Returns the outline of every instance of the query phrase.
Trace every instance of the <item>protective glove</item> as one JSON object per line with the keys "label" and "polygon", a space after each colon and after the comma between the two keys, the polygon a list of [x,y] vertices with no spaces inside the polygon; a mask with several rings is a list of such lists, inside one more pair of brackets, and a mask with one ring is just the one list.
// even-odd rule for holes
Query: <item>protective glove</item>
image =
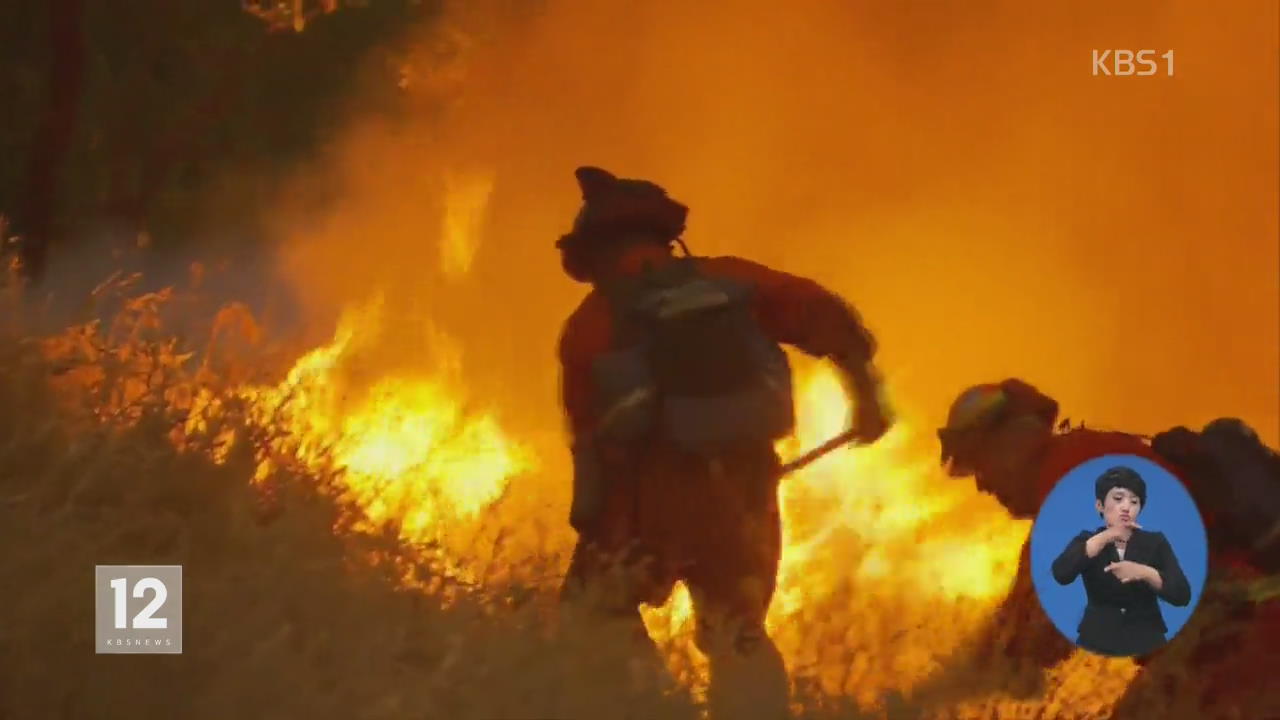
{"label": "protective glove", "polygon": [[895,419],[886,398],[880,373],[867,358],[843,356],[832,359],[839,371],[845,391],[853,405],[849,426],[855,433],[854,442],[861,444],[870,444],[884,436],[892,426]]}

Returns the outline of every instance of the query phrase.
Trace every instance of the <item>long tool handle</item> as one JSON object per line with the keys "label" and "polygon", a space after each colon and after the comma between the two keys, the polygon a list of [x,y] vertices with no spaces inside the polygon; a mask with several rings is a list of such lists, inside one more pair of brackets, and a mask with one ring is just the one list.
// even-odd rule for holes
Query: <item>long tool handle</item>
{"label": "long tool handle", "polygon": [[784,476],[801,469],[838,448],[847,445],[857,437],[857,429],[849,429],[781,466],[779,476]]}

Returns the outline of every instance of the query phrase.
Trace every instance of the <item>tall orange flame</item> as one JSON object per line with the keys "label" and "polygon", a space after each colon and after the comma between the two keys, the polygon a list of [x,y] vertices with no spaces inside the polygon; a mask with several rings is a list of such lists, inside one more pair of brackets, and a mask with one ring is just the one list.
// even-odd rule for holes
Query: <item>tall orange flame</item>
{"label": "tall orange flame", "polygon": [[[339,468],[348,499],[358,504],[367,519],[359,527],[370,530],[394,521],[403,540],[414,543],[437,541],[455,524],[474,519],[503,494],[511,477],[534,468],[533,455],[503,432],[493,414],[468,410],[454,364],[444,360],[436,371],[422,376],[385,375],[362,387],[353,379],[353,360],[381,325],[381,301],[351,310],[342,318],[332,341],[302,356],[279,385],[244,389],[263,421],[274,422],[294,440],[298,459]],[[452,350],[447,338],[437,334],[438,354],[448,356]]]}

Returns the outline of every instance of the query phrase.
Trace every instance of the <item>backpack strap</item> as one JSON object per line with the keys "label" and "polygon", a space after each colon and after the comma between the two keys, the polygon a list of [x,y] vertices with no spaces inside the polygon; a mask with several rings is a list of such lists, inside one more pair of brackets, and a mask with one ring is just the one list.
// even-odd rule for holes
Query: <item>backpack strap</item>
{"label": "backpack strap", "polygon": [[644,341],[646,319],[642,301],[651,293],[660,288],[676,286],[700,275],[692,257],[686,256],[675,258],[659,267],[646,267],[639,274],[596,285],[598,289],[607,300],[612,312],[615,330],[614,347],[629,347]]}

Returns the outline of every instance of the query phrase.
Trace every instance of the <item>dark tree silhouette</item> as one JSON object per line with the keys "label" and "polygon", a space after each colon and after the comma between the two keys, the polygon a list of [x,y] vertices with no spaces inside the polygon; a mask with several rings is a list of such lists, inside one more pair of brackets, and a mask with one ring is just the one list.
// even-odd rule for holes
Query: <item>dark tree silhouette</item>
{"label": "dark tree silhouette", "polygon": [[26,155],[24,183],[14,214],[15,230],[24,237],[21,253],[23,270],[29,277],[38,278],[43,270],[48,247],[63,228],[54,215],[58,212],[61,174],[75,133],[83,89],[85,46],[83,31],[84,0],[48,0],[44,18],[50,54],[45,105]]}
{"label": "dark tree silhouette", "polygon": [[439,4],[417,0],[261,0],[116,0],[95,4],[84,0],[7,0],[0,4],[0,139],[0,210],[21,240],[22,265],[29,277],[38,279],[50,253],[73,252],[79,238],[105,231],[109,237],[128,240],[146,232],[157,250],[214,236],[222,242],[251,242],[283,179],[333,141],[350,113],[395,112],[402,101],[394,68],[414,27],[433,20]]}

